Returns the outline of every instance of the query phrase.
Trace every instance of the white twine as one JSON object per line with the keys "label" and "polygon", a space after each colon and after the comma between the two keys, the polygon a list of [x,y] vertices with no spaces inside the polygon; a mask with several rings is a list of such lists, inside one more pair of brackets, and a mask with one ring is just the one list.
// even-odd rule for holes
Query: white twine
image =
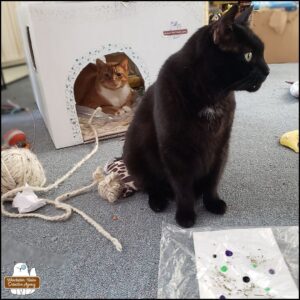
{"label": "white twine", "polygon": [[[118,240],[112,236],[103,227],[82,211],[75,207],[61,202],[88,191],[97,184],[100,184],[105,178],[100,168],[97,168],[93,175],[93,181],[91,184],[63,194],[59,196],[54,200],[44,199],[48,204],[55,206],[58,209],[64,210],[63,214],[52,216],[48,216],[37,213],[20,213],[18,214],[6,211],[4,204],[6,202],[13,201],[13,196],[24,190],[25,186],[18,187],[8,191],[9,186],[16,186],[15,177],[11,175],[12,170],[16,170],[17,173],[26,170],[38,170],[37,174],[41,174],[41,178],[34,178],[34,174],[30,175],[31,181],[38,185],[32,186],[26,186],[37,192],[46,192],[54,188],[57,188],[59,184],[66,180],[97,152],[99,146],[97,132],[95,128],[92,124],[92,120],[97,112],[102,110],[99,106],[93,113],[88,122],[95,136],[95,145],[91,152],[89,153],[64,175],[56,180],[55,182],[45,187],[43,187],[46,181],[43,169],[38,160],[33,159],[30,163],[34,164],[34,168],[29,168],[28,165],[27,156],[23,160],[23,165],[17,166],[13,168],[7,166],[8,162],[7,160],[3,159],[1,154],[1,168],[5,169],[4,177],[1,175],[1,186],[4,190],[4,193],[1,197],[1,211],[4,216],[15,218],[33,217],[51,221],[63,221],[68,219],[72,215],[72,210],[79,214],[101,234],[113,243],[118,251],[122,251],[122,246]],[[23,184],[26,184],[26,177],[23,173]],[[2,187],[2,180],[3,181],[5,188]],[[19,178],[21,174],[17,174],[17,178]],[[31,158],[36,156],[31,155]]]}

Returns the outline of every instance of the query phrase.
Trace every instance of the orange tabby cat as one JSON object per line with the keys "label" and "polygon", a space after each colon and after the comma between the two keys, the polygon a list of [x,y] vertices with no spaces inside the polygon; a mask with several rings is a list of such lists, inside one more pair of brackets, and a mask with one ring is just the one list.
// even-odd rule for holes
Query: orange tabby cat
{"label": "orange tabby cat", "polygon": [[119,63],[117,62],[113,62],[105,63],[99,59],[96,60],[96,65],[91,63],[84,68],[77,78],[74,85],[74,94],[77,105],[86,106],[94,109],[100,106],[104,113],[118,115],[122,114],[131,110],[131,106],[133,102],[133,94],[128,82],[128,59],[126,58]]}

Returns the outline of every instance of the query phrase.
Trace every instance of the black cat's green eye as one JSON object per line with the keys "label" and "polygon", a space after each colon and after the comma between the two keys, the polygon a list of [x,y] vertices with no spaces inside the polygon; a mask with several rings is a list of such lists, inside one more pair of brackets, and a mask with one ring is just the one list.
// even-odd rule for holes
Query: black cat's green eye
{"label": "black cat's green eye", "polygon": [[244,54],[245,60],[248,62],[250,62],[252,58],[252,52],[248,52]]}

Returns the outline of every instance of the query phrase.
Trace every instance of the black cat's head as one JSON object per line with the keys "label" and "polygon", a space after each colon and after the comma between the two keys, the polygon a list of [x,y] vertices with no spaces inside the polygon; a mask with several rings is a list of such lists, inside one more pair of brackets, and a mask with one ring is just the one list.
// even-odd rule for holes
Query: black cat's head
{"label": "black cat's head", "polygon": [[245,90],[249,92],[257,91],[268,75],[269,69],[264,59],[264,44],[254,33],[248,26],[250,16],[252,11],[252,7],[248,8],[237,16],[238,10],[238,6],[234,6],[217,21],[210,25],[210,30],[213,48],[211,55],[213,60],[212,67],[221,77],[224,87],[229,90]]}

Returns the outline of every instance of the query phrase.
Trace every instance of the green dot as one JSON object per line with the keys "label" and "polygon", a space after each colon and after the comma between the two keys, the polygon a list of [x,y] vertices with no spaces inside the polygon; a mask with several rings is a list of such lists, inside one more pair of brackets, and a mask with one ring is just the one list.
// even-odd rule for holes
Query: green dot
{"label": "green dot", "polygon": [[219,269],[223,272],[226,272],[228,269],[229,268],[225,265],[224,265]]}
{"label": "green dot", "polygon": [[270,292],[268,291],[272,290],[268,287],[264,289],[266,292]]}
{"label": "green dot", "polygon": [[258,266],[256,264],[252,264],[252,267],[255,268]]}

